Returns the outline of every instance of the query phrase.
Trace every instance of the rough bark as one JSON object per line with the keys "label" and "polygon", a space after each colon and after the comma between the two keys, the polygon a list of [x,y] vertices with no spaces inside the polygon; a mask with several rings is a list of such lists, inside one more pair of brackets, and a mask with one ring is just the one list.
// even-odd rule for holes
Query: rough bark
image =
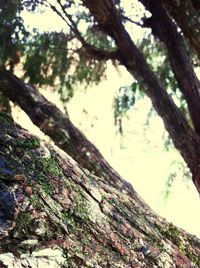
{"label": "rough bark", "polygon": [[65,153],[43,142],[15,124],[9,116],[4,113],[0,113],[0,234],[0,267],[24,267],[31,268],[47,266],[51,268],[62,267],[122,267],[147,267],[186,267],[200,267],[200,240],[169,223],[157,215],[144,204],[138,203],[137,198],[131,197],[105,184],[103,180],[84,170]]}
{"label": "rough bark", "polygon": [[124,27],[122,23],[120,15],[118,11],[115,7],[114,2],[110,0],[109,1],[101,0],[94,1],[90,0],[83,0],[83,4],[89,9],[95,20],[106,34],[109,34],[115,41],[118,48],[118,52],[120,53],[119,61],[126,67],[128,71],[136,77],[140,81],[142,90],[150,98],[155,109],[163,120],[165,127],[169,133],[173,141],[175,146],[180,152],[189,167],[191,171],[196,188],[200,193],[200,172],[199,168],[200,154],[200,142],[199,137],[189,125],[185,118],[165,89],[162,83],[148,65],[142,54],[138,50],[130,36]]}
{"label": "rough bark", "polygon": [[35,87],[25,84],[13,74],[4,69],[0,69],[0,91],[4,93],[7,97],[22,108],[30,118],[35,125],[39,127],[42,131],[52,139],[56,145],[66,152],[82,166],[92,172],[96,175],[103,178],[111,185],[122,191],[126,191],[130,194],[136,194],[131,185],[123,180],[119,174],[112,168],[99,151],[72,123],[69,118],[58,109],[55,105],[48,101],[45,97],[41,95]]}
{"label": "rough bark", "polygon": [[161,1],[169,13],[174,19],[188,40],[191,47],[197,55],[200,60],[200,22],[199,18],[200,14],[200,1],[198,0],[187,0],[183,1],[177,0],[170,1],[172,0],[161,0]]}

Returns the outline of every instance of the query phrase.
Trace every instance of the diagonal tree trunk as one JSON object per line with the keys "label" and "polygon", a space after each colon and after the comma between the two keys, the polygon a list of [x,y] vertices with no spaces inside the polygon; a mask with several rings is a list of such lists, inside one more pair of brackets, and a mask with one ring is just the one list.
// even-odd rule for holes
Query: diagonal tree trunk
{"label": "diagonal tree trunk", "polygon": [[122,191],[126,191],[130,194],[136,194],[131,185],[122,179],[120,175],[114,170],[104,158],[99,151],[72,123],[67,116],[60,111],[56,106],[48,101],[45,97],[41,95],[35,87],[25,84],[13,74],[4,69],[0,69],[0,91],[4,93],[8,98],[19,105],[27,114],[35,125],[39,127],[42,131],[52,139],[56,145],[66,152],[84,168],[88,169],[89,171],[102,178],[111,185]]}
{"label": "diagonal tree trunk", "polygon": [[26,268],[47,267],[51,268],[68,267],[72,268],[85,267],[103,267],[122,267],[126,268],[135,267],[175,267],[179,268],[200,267],[200,240],[169,223],[157,215],[143,203],[138,203],[138,199],[122,193],[85,170],[84,170],[65,153],[43,142],[25,130],[16,125],[6,113],[0,113],[0,234],[0,267],[15,267]]}
{"label": "diagonal tree trunk", "polygon": [[195,129],[196,133],[200,134],[200,116],[199,118],[200,110],[200,83],[195,73],[192,65],[192,61],[189,56],[182,34],[179,32],[175,23],[169,16],[163,6],[155,0],[147,1],[149,0],[139,0],[144,5],[146,9],[150,11],[152,15],[152,17],[148,19],[148,23],[152,30],[152,32],[157,39],[158,37],[160,41],[164,43],[167,49],[168,55],[174,74],[179,86],[180,91],[183,93],[184,97],[187,102],[189,110],[193,125]]}
{"label": "diagonal tree trunk", "polygon": [[11,108],[9,103],[9,99],[1,92],[0,93],[0,112],[5,112],[11,115]]}
{"label": "diagonal tree trunk", "polygon": [[200,169],[199,165],[200,153],[200,140],[198,135],[189,125],[187,121],[170,96],[166,91],[162,83],[148,65],[146,61],[135,45],[122,23],[120,15],[115,6],[113,1],[98,0],[94,1],[90,0],[83,0],[83,4],[88,8],[94,19],[105,34],[109,34],[114,40],[118,48],[119,57],[119,61],[126,67],[129,72],[135,76],[141,84],[141,87],[145,94],[150,98],[155,109],[163,120],[165,127],[169,133],[173,141],[175,146],[180,152],[191,171],[194,183],[198,191],[200,192]]}

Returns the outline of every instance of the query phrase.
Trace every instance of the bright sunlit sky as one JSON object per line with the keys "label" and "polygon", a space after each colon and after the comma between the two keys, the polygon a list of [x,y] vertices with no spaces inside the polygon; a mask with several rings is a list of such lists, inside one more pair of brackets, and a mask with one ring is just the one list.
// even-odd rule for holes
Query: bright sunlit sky
{"label": "bright sunlit sky", "polygon": [[[92,142],[98,147],[105,157],[122,176],[131,183],[136,190],[151,207],[152,209],[165,218],[186,230],[200,237],[200,214],[196,212],[200,210],[200,203],[199,196],[191,182],[184,183],[180,173],[172,187],[170,195],[168,199],[164,199],[165,184],[169,175],[174,172],[178,165],[173,165],[173,161],[182,161],[179,153],[174,150],[165,151],[163,137],[164,128],[161,119],[154,115],[146,132],[144,130],[145,123],[147,114],[151,106],[150,101],[146,98],[137,102],[129,114],[129,120],[124,120],[124,129],[125,133],[124,137],[117,136],[114,124],[114,119],[112,107],[113,103],[113,99],[119,87],[131,84],[132,78],[125,69],[121,68],[117,71],[109,64],[107,75],[107,79],[98,86],[86,89],[79,89],[68,105],[69,114],[73,123],[81,129]],[[65,24],[55,15],[48,11],[41,14],[31,14],[23,11],[23,16],[26,24],[33,28],[38,28],[42,31],[61,30],[65,30]],[[31,124],[30,120],[22,113],[15,115],[19,123],[35,134],[40,135],[39,130]],[[42,91],[45,96],[53,102],[60,106],[59,100],[58,96],[48,91]],[[135,27],[134,33],[138,38],[141,30]]]}

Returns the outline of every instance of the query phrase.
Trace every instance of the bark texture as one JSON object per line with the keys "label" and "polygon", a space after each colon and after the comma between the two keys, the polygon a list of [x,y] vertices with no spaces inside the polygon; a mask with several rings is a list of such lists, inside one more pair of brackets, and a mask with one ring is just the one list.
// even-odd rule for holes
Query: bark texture
{"label": "bark texture", "polygon": [[136,194],[132,187],[129,183],[124,181],[121,177],[110,165],[95,146],[86,138],[84,134],[75,127],[67,116],[60,111],[57,107],[40,94],[36,88],[30,85],[25,84],[13,74],[4,69],[0,69],[0,91],[4,93],[8,98],[19,105],[27,114],[35,125],[39,127],[42,131],[52,139],[57,146],[66,152],[83,167],[94,173],[97,176],[104,178],[105,181],[122,191],[126,191],[130,194]]}
{"label": "bark texture", "polygon": [[138,203],[138,199],[124,194],[108,185],[101,179],[84,170],[65,153],[43,142],[15,124],[7,114],[0,113],[0,234],[0,267],[24,267],[31,268],[47,266],[51,268],[62,267],[122,267],[147,267],[170,267],[200,267],[200,240],[169,223],[157,215],[143,203]]}

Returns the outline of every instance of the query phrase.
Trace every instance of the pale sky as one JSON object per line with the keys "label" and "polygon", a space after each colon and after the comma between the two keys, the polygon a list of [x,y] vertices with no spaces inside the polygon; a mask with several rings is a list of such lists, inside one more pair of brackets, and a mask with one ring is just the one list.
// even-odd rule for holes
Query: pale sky
{"label": "pale sky", "polygon": [[[68,106],[70,117],[73,123],[81,129],[94,144],[95,144],[114,167],[126,180],[130,181],[138,192],[157,213],[190,232],[200,237],[200,214],[196,212],[200,210],[200,202],[199,197],[192,183],[188,183],[188,188],[179,175],[172,189],[172,194],[168,200],[164,200],[162,192],[165,190],[165,183],[168,176],[173,170],[172,161],[182,159],[176,151],[164,152],[163,147],[163,126],[162,122],[158,117],[153,119],[148,134],[148,144],[144,134],[144,124],[146,116],[150,106],[150,102],[146,99],[138,102],[133,110],[130,114],[130,119],[126,124],[126,134],[124,138],[117,136],[114,126],[114,122],[112,106],[114,95],[120,86],[131,84],[132,80],[131,76],[123,69],[118,73],[111,66],[107,74],[108,79],[99,85],[84,91],[77,92],[71,101]],[[42,31],[61,30],[66,26],[56,16],[53,17],[52,12],[47,12],[37,15],[24,12],[24,17],[25,23],[31,27],[39,28]],[[26,128],[28,128],[35,134],[40,135],[38,129],[33,127],[25,115],[15,115],[18,122]],[[53,101],[57,98],[57,105],[59,105],[59,97],[53,95],[49,92],[43,92],[49,99]],[[120,144],[125,144],[126,148],[120,150]],[[134,32],[139,36],[141,31]],[[87,111],[87,113],[83,113],[83,109]]]}

